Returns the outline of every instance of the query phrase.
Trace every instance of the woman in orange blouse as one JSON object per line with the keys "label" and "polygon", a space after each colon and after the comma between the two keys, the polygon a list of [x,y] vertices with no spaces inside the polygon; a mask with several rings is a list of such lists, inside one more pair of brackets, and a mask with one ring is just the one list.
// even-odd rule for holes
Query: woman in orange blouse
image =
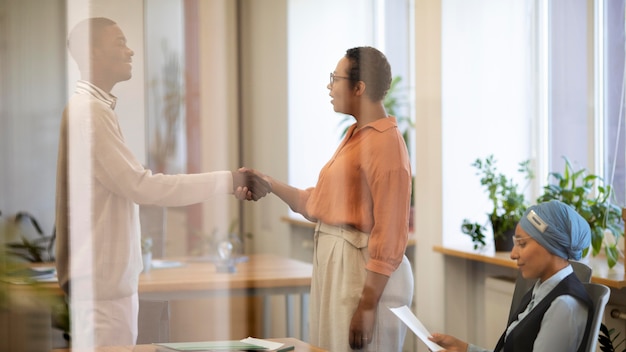
{"label": "woman in orange blouse", "polygon": [[310,338],[312,344],[334,351],[345,351],[351,348],[369,351],[401,351],[406,330],[402,322],[389,311],[388,307],[410,305],[413,293],[413,278],[410,265],[404,254],[408,239],[408,224],[411,188],[411,174],[407,148],[397,126],[396,118],[387,115],[383,103],[392,78],[389,64],[383,53],[371,47],[356,47],[348,50],[339,61],[327,87],[330,91],[331,102],[336,112],[353,116],[356,121],[349,129],[334,155],[322,169],[315,187],[302,190],[293,187],[254,170],[250,170],[270,183],[272,192],[289,205],[292,210],[317,223],[314,241],[313,275],[310,304]]}

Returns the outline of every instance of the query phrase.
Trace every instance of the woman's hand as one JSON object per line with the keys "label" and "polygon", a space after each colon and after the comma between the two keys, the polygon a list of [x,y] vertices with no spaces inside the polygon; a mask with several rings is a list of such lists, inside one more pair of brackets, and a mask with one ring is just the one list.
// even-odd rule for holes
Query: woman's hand
{"label": "woman's hand", "polygon": [[350,347],[353,349],[362,349],[372,342],[372,334],[376,318],[376,308],[372,309],[367,309],[363,308],[359,305],[353,316],[350,324],[349,339]]}
{"label": "woman's hand", "polygon": [[435,343],[444,348],[449,352],[466,352],[468,348],[468,344],[467,343],[449,335],[434,333],[429,338],[429,340]]}

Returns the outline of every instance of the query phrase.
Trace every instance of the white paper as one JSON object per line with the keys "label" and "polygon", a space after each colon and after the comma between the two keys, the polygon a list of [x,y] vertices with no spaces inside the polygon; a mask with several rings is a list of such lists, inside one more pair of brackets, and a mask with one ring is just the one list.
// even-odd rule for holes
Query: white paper
{"label": "white paper", "polygon": [[151,266],[154,270],[155,269],[174,268],[183,266],[183,263],[182,263],[178,261],[164,260],[160,260],[156,259],[151,261]]}
{"label": "white paper", "polygon": [[411,311],[406,305],[405,306],[394,308],[389,308],[392,312],[412,330],[427,346],[431,351],[441,351],[445,349],[440,346],[427,338],[431,335],[428,331],[415,315]]}
{"label": "white paper", "polygon": [[244,339],[240,340],[242,342],[251,344],[264,347],[270,350],[275,350],[283,346],[283,343],[271,341],[249,337]]}

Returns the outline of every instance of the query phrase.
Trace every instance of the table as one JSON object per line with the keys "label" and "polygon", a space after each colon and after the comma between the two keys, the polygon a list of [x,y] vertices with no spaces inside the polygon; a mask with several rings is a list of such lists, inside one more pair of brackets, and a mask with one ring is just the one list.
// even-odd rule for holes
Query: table
{"label": "table", "polygon": [[[311,345],[300,340],[293,338],[272,338],[267,340],[279,342],[283,343],[286,345],[292,345],[295,347],[294,352],[327,352],[329,351]],[[156,352],[157,347],[153,345],[139,345],[135,346],[119,346],[103,347],[95,349],[93,352]],[[55,349],[51,352],[72,352],[72,349]]]}
{"label": "table", "polygon": [[256,295],[264,297],[263,329],[263,336],[269,336],[269,328],[271,324],[270,305],[269,296],[274,295],[285,295],[286,299],[287,323],[287,336],[293,336],[293,295],[300,295],[301,301],[301,323],[302,339],[307,340],[308,308],[308,297],[310,290],[312,271],[312,264],[270,254],[254,254],[248,256],[248,260],[237,264],[237,271],[233,273],[218,273],[215,264],[201,261],[197,258],[178,258],[184,265],[180,267],[165,269],[154,269],[140,276],[139,285],[139,295],[140,299],[165,300],[171,300],[208,297],[219,295],[245,295],[252,296]]}
{"label": "table", "polygon": [[[183,265],[177,267],[154,269],[140,275],[138,291],[140,299],[168,301],[195,298],[200,298],[223,295],[256,295],[264,297],[263,323],[263,337],[269,336],[269,328],[271,324],[271,318],[269,306],[271,295],[286,295],[287,325],[287,336],[294,336],[293,329],[293,307],[294,303],[292,295],[299,295],[301,299],[301,313],[302,339],[307,341],[308,323],[308,297],[310,290],[312,271],[312,264],[292,259],[269,254],[253,254],[248,256],[248,260],[241,262],[237,264],[235,273],[223,273],[217,272],[215,264],[195,257],[174,258],[171,260],[180,261]],[[39,283],[40,287],[59,295],[63,294],[57,283]],[[16,290],[27,288],[28,285],[13,285]]]}

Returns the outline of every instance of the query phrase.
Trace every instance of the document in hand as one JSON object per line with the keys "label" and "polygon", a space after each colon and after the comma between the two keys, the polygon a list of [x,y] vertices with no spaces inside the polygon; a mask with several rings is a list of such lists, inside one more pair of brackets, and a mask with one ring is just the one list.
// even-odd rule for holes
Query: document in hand
{"label": "document in hand", "polygon": [[191,342],[169,343],[156,343],[156,345],[176,351],[276,351],[276,352],[293,350],[293,346],[286,346],[282,343],[248,337],[239,341],[235,340],[219,341]]}
{"label": "document in hand", "polygon": [[427,346],[431,351],[441,351],[445,349],[440,346],[427,338],[431,335],[425,327],[406,305],[405,306],[394,308],[389,308],[392,312],[412,330]]}

